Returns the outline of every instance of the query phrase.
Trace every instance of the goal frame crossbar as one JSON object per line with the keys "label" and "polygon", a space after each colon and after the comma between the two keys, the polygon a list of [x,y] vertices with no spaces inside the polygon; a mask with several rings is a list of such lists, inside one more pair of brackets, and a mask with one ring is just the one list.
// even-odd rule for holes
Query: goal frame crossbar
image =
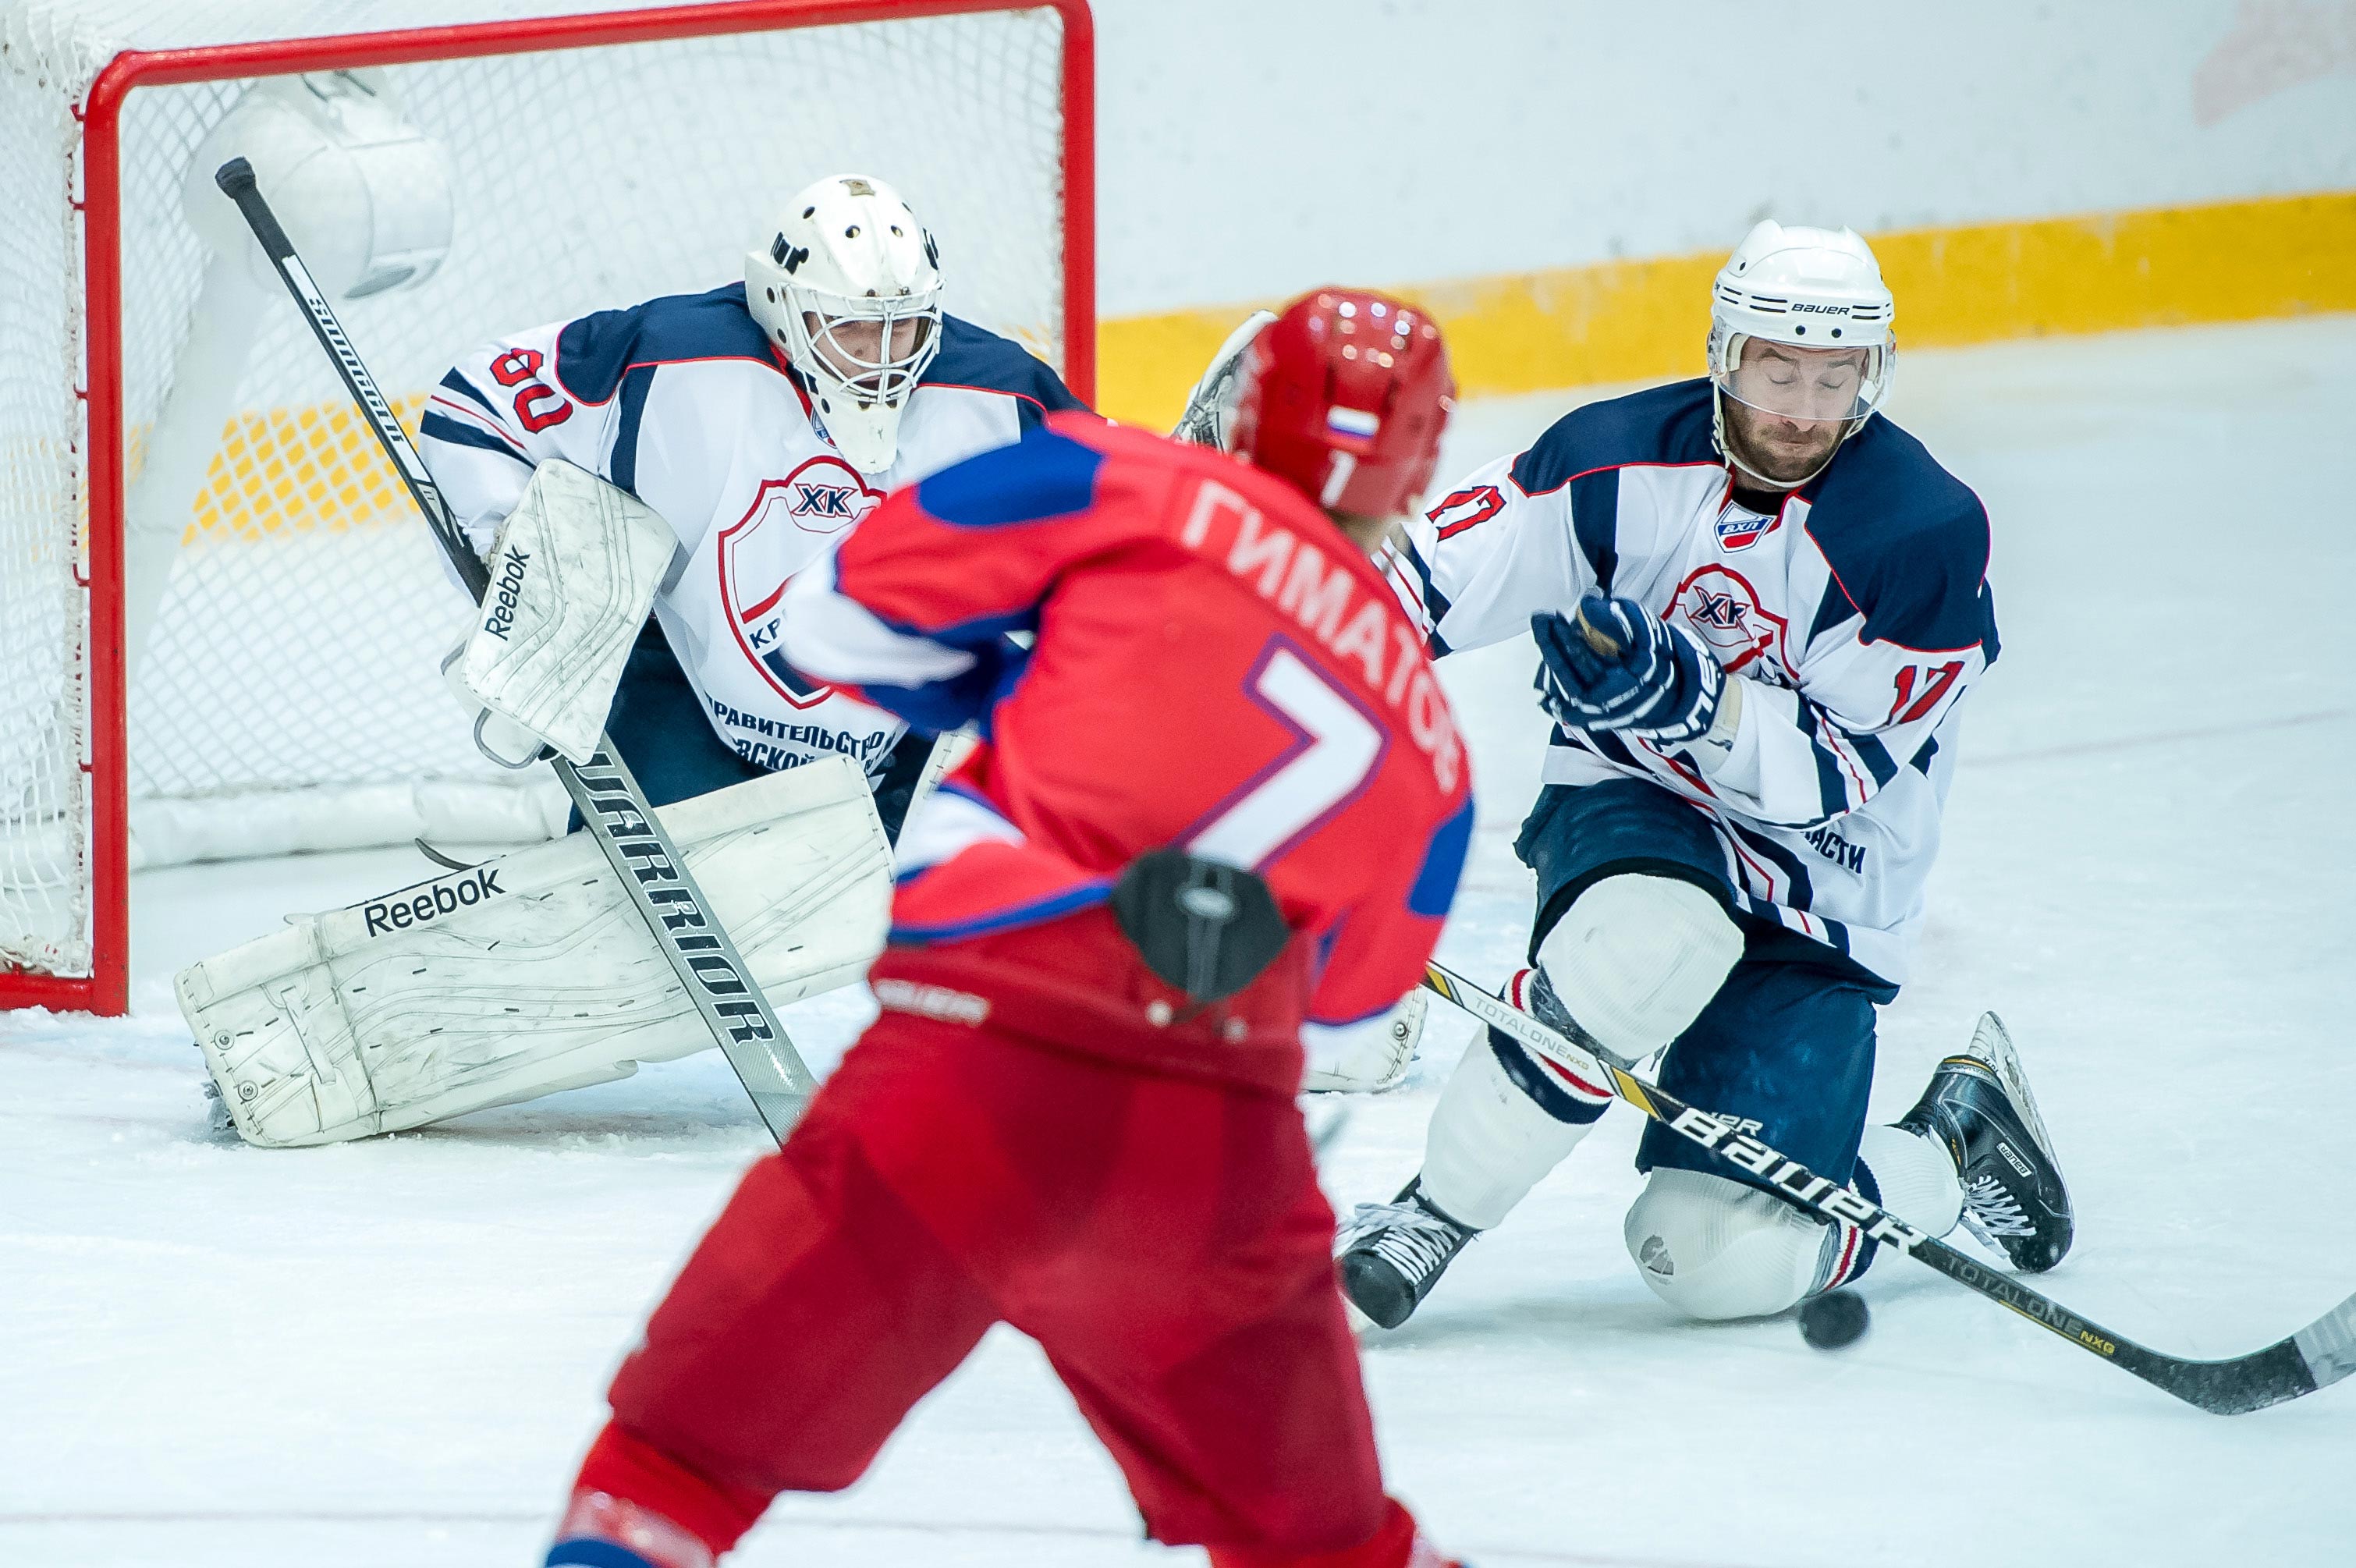
{"label": "goal frame crossbar", "polygon": [[803,28],[1022,10],[1051,10],[1061,16],[1063,379],[1083,401],[1093,402],[1096,356],[1094,23],[1085,0],[713,0],[707,4],[116,54],[96,75],[79,110],[82,276],[84,363],[78,390],[85,409],[87,565],[76,584],[87,596],[86,725],[91,973],[75,977],[0,970],[0,1008],[34,1005],[120,1016],[129,1000],[129,775],[125,603],[126,417],[122,394],[123,319],[121,114],[131,93],[140,88]]}

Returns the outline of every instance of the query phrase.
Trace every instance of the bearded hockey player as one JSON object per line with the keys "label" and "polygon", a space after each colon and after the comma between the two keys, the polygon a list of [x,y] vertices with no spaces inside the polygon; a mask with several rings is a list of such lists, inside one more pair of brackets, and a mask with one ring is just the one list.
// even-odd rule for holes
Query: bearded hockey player
{"label": "bearded hockey player", "polygon": [[[1153,1540],[1205,1545],[1224,1568],[1440,1568],[1407,1511],[1385,1497],[1306,1137],[1294,1102],[1303,1029],[1381,1011],[1420,972],[1451,901],[1471,827],[1464,755],[1410,615],[1366,556],[1430,476],[1452,388],[1438,329],[1397,300],[1333,289],[1297,301],[1250,349],[1231,456],[1069,415],[895,495],[787,594],[787,653],[795,667],[891,708],[925,732],[978,722],[986,738],[903,836],[891,943],[872,973],[883,1014],[820,1091],[783,1150],[752,1169],[625,1361],[548,1563],[619,1568],[707,1568],[786,1490],[836,1490],[857,1479],[905,1413],[1001,1319],[1033,1336],[1124,1473]],[[1037,632],[1027,654],[1001,639],[1008,628]]]}
{"label": "bearded hockey player", "polygon": [[[1526,450],[1474,473],[1410,530],[1435,655],[1535,633],[1543,706],[1558,725],[1516,852],[1537,875],[1538,912],[1512,998],[1551,1024],[1567,1019],[1631,1058],[1663,1049],[1660,1083],[1937,1236],[1963,1221],[2024,1271],[2051,1268],[2072,1242],[2071,1206],[2016,1056],[1992,1015],[1966,1052],[1942,1062],[1915,1108],[1895,1126],[1866,1126],[1878,1004],[1894,997],[1916,944],[1963,701],[1997,654],[1987,518],[1978,499],[1881,412],[1893,377],[1892,297],[1858,235],[1766,223],[1753,229],[1715,279],[1707,377],[1580,407]],[[1603,1114],[1607,1094],[1494,1031],[1470,1047],[1433,1114],[1422,1170],[1393,1204],[1363,1205],[1337,1246],[1355,1308],[1384,1327],[1405,1322],[1470,1239],[1498,1224]],[[1827,1228],[1657,1125],[1647,1129],[1636,1162],[1650,1176],[1625,1219],[1626,1245],[1646,1283],[1672,1307],[1699,1319],[1772,1314],[1858,1277],[1874,1251],[1848,1225]]]}
{"label": "bearded hockey player", "polygon": [[[492,558],[493,589],[449,669],[487,753],[529,767],[547,745],[584,763],[605,732],[657,806],[773,1004],[853,981],[880,947],[887,918],[889,851],[930,746],[890,713],[802,678],[778,650],[785,584],[837,546],[887,489],[1017,438],[1053,411],[1080,407],[1051,370],[1013,344],[943,312],[936,245],[905,202],[881,180],[841,175],[797,195],[736,284],[518,333],[470,354],[444,378],[423,413],[421,450],[445,500]],[[578,834],[344,910],[309,918],[183,972],[179,998],[232,1122],[250,1143],[306,1145],[374,1134],[617,1077],[712,1043],[599,852]]]}

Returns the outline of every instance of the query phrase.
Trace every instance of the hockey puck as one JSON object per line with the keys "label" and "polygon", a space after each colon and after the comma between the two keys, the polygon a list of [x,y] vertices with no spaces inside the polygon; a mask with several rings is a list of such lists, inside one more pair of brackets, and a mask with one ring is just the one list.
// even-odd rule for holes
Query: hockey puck
{"label": "hockey puck", "polygon": [[1838,1289],[1808,1300],[1801,1308],[1799,1318],[1802,1336],[1811,1347],[1824,1350],[1838,1349],[1851,1345],[1864,1334],[1869,1323],[1869,1311],[1863,1298],[1851,1289]]}

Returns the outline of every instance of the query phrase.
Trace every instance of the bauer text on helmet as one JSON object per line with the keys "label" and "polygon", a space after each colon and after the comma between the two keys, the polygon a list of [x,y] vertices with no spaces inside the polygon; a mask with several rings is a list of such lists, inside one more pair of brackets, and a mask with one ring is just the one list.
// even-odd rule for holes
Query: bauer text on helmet
{"label": "bauer text on helmet", "polygon": [[1768,220],[1755,225],[1714,279],[1708,361],[1717,405],[1719,446],[1730,463],[1751,478],[1777,489],[1796,488],[1820,473],[1837,451],[1887,400],[1894,376],[1893,302],[1869,246],[1853,231],[1783,226]]}
{"label": "bauer text on helmet", "polygon": [[819,180],[793,198],[765,244],[746,257],[747,306],[754,317],[802,378],[828,438],[860,469],[873,474],[890,468],[896,454],[898,424],[911,392],[939,348],[941,282],[935,243],[906,202],[889,185],[871,177],[846,174]]}
{"label": "bauer text on helmet", "polygon": [[1293,301],[1251,344],[1230,443],[1235,453],[1291,482],[1330,511],[1384,519],[1408,512],[1429,484],[1456,389],[1439,328],[1422,309],[1381,294],[1325,287]]}

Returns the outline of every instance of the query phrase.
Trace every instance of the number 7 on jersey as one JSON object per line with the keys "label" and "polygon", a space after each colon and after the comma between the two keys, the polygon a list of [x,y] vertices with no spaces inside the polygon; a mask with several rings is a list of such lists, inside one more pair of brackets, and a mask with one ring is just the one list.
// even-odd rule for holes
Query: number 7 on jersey
{"label": "number 7 on jersey", "polygon": [[1349,696],[1289,645],[1289,639],[1273,639],[1247,679],[1247,693],[1296,736],[1293,744],[1212,811],[1185,841],[1191,853],[1256,870],[1277,857],[1365,788],[1388,743],[1383,731]]}

